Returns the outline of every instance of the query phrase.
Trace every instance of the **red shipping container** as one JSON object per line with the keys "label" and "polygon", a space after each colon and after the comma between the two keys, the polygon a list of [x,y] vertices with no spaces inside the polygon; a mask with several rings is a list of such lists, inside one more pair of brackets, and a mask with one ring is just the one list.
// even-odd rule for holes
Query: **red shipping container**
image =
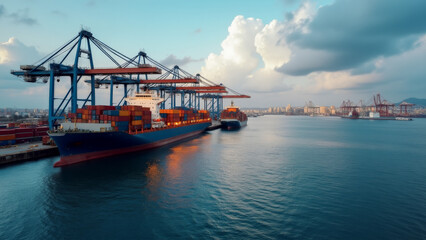
{"label": "red shipping container", "polygon": [[118,116],[117,118],[119,119],[116,121],[130,121],[130,116]]}
{"label": "red shipping container", "polygon": [[38,127],[37,126],[36,131],[48,131],[49,129],[49,127]]}
{"label": "red shipping container", "polygon": [[26,138],[30,138],[34,136],[34,134],[32,133],[17,133],[15,134],[16,138],[17,139]]}
{"label": "red shipping container", "polygon": [[33,128],[18,128],[14,129],[16,133],[32,133],[36,130]]}
{"label": "red shipping container", "polygon": [[7,135],[14,134],[16,133],[15,129],[0,129],[0,135]]}

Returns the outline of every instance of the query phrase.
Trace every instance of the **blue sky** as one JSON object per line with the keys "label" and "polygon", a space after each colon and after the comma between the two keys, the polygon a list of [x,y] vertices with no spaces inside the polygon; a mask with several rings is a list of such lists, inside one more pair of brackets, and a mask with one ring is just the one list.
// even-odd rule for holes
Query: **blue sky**
{"label": "blue sky", "polygon": [[[249,107],[284,106],[288,104],[303,106],[306,101],[311,100],[318,105],[340,105],[342,100],[349,99],[354,101],[370,99],[373,94],[380,92],[386,99],[397,101],[410,97],[424,98],[426,70],[422,64],[426,62],[426,15],[422,12],[426,7],[423,1],[371,0],[351,1],[347,0],[325,1],[274,0],[264,1],[244,0],[190,1],[53,1],[31,0],[11,1],[7,0],[0,3],[0,83],[0,107],[36,107],[47,108],[47,85],[25,83],[10,74],[10,69],[17,69],[22,64],[31,64],[71,39],[84,27],[92,32],[95,37],[128,56],[134,56],[140,50],[144,50],[153,58],[163,63],[178,64],[184,69],[192,73],[201,73],[212,81],[221,82],[238,91],[252,95],[251,99],[239,100],[239,105]],[[108,95],[106,91],[97,95],[101,97]],[[104,62],[95,60],[95,64]]]}

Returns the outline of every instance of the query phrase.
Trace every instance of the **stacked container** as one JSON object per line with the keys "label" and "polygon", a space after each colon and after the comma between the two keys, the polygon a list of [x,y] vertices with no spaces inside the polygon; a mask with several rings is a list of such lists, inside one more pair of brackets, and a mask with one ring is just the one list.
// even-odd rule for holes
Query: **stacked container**
{"label": "stacked container", "polygon": [[[34,139],[35,133],[35,129],[33,128],[16,128],[15,131],[16,139],[16,143],[21,143],[28,142]],[[47,136],[47,133],[48,127],[47,130],[45,130]]]}
{"label": "stacked container", "polygon": [[199,110],[199,111],[191,109],[183,108],[179,108],[181,109],[170,109],[160,110],[160,115],[168,126],[171,126],[182,125],[207,121],[211,121],[210,120],[209,112],[206,110]]}
{"label": "stacked container", "polygon": [[221,119],[236,119],[240,121],[240,122],[247,121],[247,117],[245,113],[241,112],[239,109],[235,108],[229,108],[223,111],[222,111],[221,115]]}
{"label": "stacked container", "polygon": [[117,131],[134,131],[151,128],[151,112],[149,108],[138,106],[124,106],[120,107],[108,106],[88,106],[85,108],[77,109],[76,114],[68,114],[68,118],[70,118],[72,122],[81,123],[111,123],[111,127],[112,127]]}
{"label": "stacked container", "polygon": [[16,143],[16,140],[15,129],[0,129],[0,146],[11,145]]}
{"label": "stacked container", "polygon": [[23,123],[19,124],[11,123],[7,125],[10,128],[0,129],[0,146],[10,145],[33,141],[34,140],[41,140],[41,137],[49,135],[47,133],[50,127],[44,126],[39,126],[29,123]]}
{"label": "stacked container", "polygon": [[47,132],[49,129],[49,127],[45,126],[39,126],[41,127],[36,127],[34,133],[34,135],[35,137],[39,137],[48,136]]}

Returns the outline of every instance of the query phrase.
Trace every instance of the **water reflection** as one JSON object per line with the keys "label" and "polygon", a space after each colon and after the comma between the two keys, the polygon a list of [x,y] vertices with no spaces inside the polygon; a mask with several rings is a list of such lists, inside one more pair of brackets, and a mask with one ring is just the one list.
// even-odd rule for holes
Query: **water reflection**
{"label": "water reflection", "polygon": [[171,149],[172,151],[167,157],[167,170],[168,178],[171,179],[178,179],[181,177],[182,173],[182,169],[183,161],[190,161],[194,159],[195,153],[199,150],[199,146],[195,145],[190,146],[186,145],[180,145]]}
{"label": "water reflection", "polygon": [[[44,180],[42,194],[42,209],[39,213],[43,225],[46,225],[41,233],[41,238],[74,238],[83,232],[87,232],[87,238],[102,236],[109,238],[115,234],[113,230],[120,222],[127,222],[132,219],[144,222],[150,222],[145,217],[155,215],[154,211],[161,209],[174,209],[181,208],[189,204],[187,197],[191,192],[191,184],[196,181],[195,174],[196,168],[190,162],[196,160],[200,153],[200,145],[204,145],[210,138],[210,134],[204,134],[199,137],[183,142],[147,151],[90,161],[58,169],[50,168],[52,172]],[[93,227],[94,221],[100,224]],[[126,226],[120,226],[121,229],[126,229]]]}
{"label": "water reflection", "polygon": [[197,165],[195,162],[200,155],[205,154],[204,149],[200,149],[209,145],[208,142],[211,137],[209,134],[205,134],[200,137],[178,145],[169,148],[167,152],[161,160],[150,162],[145,172],[146,179],[146,184],[142,189],[143,195],[145,196],[146,200],[154,202],[164,208],[180,208],[186,206],[190,203],[188,196],[192,194],[193,184],[198,181],[197,174]]}

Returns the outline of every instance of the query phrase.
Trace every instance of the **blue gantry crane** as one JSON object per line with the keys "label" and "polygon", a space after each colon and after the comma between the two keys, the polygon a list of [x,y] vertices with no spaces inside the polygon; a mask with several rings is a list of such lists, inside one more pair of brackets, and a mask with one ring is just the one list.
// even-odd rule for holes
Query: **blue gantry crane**
{"label": "blue gantry crane", "polygon": [[[250,96],[241,94],[220,84],[215,83],[198,74],[194,76],[177,66],[171,69],[156,61],[140,50],[135,57],[128,57],[94,37],[90,31],[82,30],[75,37],[41,60],[37,64],[29,65],[21,65],[20,70],[12,70],[11,74],[22,78],[27,82],[34,82],[41,81],[45,83],[49,82],[49,113],[48,122],[51,129],[55,126],[57,120],[64,119],[65,114],[70,107],[70,112],[75,113],[78,107],[83,107],[87,104],[96,105],[96,90],[102,86],[109,86],[109,104],[113,106],[114,86],[123,86],[123,97],[116,105],[127,104],[124,100],[135,86],[137,93],[142,88],[156,91],[158,95],[166,99],[161,105],[161,109],[181,107],[209,110],[213,119],[218,119],[223,108],[223,98],[246,98]],[[56,91],[57,85],[68,77],[70,81],[69,88],[65,95],[59,97]],[[90,84],[90,90],[86,96],[82,98],[78,95],[79,90],[78,85],[81,81]],[[100,65],[113,64],[113,68],[95,68],[94,56],[104,56],[105,60],[95,62]],[[159,75],[154,79],[152,75]],[[204,107],[200,102],[204,101]],[[180,99],[180,106],[177,105]]]}

